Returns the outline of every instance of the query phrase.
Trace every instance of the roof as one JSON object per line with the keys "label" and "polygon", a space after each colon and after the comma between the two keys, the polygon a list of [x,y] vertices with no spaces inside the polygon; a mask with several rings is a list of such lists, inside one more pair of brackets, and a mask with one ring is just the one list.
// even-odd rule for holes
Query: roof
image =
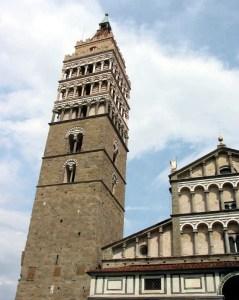
{"label": "roof", "polygon": [[132,238],[145,233],[156,228],[161,225],[162,225],[171,221],[171,218],[167,218],[169,219],[166,219],[160,222],[143,229],[122,239],[114,242],[103,247],[102,248],[103,250],[110,247],[117,246],[115,245],[120,244]]}
{"label": "roof", "polygon": [[225,146],[221,147],[219,147],[210,152],[196,160],[179,169],[178,169],[169,175],[169,179],[170,178],[178,173],[180,173],[185,170],[198,163],[199,163],[204,160],[208,158],[217,153],[224,152],[231,152],[239,154],[239,150],[231,148],[229,148]]}
{"label": "roof", "polygon": [[91,270],[87,273],[91,274],[116,273],[127,273],[150,272],[178,270],[178,271],[185,270],[193,270],[214,269],[218,269],[239,268],[239,261],[217,261],[213,262],[208,262],[186,263],[164,264],[155,264],[147,265],[149,264],[141,265],[131,265],[119,267],[108,268],[93,270]]}

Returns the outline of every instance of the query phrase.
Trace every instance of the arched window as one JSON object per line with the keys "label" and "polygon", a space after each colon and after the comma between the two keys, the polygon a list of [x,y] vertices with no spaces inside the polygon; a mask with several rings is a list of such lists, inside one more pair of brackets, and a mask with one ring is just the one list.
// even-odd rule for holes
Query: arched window
{"label": "arched window", "polygon": [[75,160],[69,160],[65,163],[64,168],[65,168],[64,179],[64,183],[73,183],[75,180],[76,169],[76,165],[77,165]]}
{"label": "arched window", "polygon": [[76,153],[80,152],[82,146],[83,138],[83,134],[81,133],[74,133],[70,134],[68,138],[69,140],[69,152],[72,153]]}
{"label": "arched window", "polygon": [[119,152],[118,142],[116,140],[113,145],[113,163],[115,163]]}
{"label": "arched window", "polygon": [[232,173],[231,172],[231,168],[228,166],[222,166],[219,171],[221,175],[228,174]]}
{"label": "arched window", "polygon": [[82,128],[78,127],[73,127],[75,128],[71,128],[66,134],[65,138],[67,139],[67,144],[69,154],[70,153],[76,153],[80,152],[82,147],[83,141],[84,131]]}

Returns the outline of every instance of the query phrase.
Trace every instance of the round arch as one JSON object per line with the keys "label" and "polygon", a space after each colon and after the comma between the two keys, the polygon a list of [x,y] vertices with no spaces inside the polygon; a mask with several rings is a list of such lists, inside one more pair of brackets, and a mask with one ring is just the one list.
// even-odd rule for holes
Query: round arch
{"label": "round arch", "polygon": [[224,296],[224,300],[238,300],[238,294],[239,276],[239,272],[234,272],[227,274],[222,280],[219,286],[218,294],[222,295]]}

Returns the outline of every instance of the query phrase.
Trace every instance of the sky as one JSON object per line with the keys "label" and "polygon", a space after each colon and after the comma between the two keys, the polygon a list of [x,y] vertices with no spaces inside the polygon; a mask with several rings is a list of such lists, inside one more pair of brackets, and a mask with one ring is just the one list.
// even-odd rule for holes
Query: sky
{"label": "sky", "polygon": [[126,212],[125,217],[125,236],[169,217],[171,212],[171,201],[168,189],[169,161],[176,158],[180,167],[216,148],[217,138],[221,133],[227,146],[234,148],[239,147],[238,135],[239,95],[239,41],[238,37],[239,19],[239,2],[235,0],[120,0],[116,1],[108,0],[0,0],[0,67],[1,71],[0,88],[0,291],[0,300],[13,300],[20,271],[20,256],[25,244],[34,197],[53,104],[56,98],[57,82],[60,77],[64,55],[72,53],[77,40],[85,39],[93,35],[106,11],[110,16],[110,20],[116,40],[126,61],[127,71],[132,84],[130,103],[131,108],[129,125],[130,131],[129,153],[127,167]]}

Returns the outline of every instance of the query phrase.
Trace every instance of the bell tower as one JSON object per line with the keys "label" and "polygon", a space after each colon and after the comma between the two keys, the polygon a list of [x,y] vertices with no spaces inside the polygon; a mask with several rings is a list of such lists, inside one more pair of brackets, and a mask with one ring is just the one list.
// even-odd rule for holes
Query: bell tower
{"label": "bell tower", "polygon": [[69,300],[86,299],[89,293],[89,277],[86,272],[90,269],[100,267],[101,259],[101,247],[122,238],[124,217],[125,173],[127,152],[128,130],[127,124],[129,108],[128,101],[130,90],[130,83],[126,73],[124,61],[113,35],[107,14],[103,21],[99,24],[99,28],[93,37],[84,41],[77,42],[74,54],[65,56],[62,71],[62,77],[59,81],[57,98],[55,102],[39,178],[26,245],[22,254],[21,271],[17,292],[16,300],[42,300],[46,299]]}

